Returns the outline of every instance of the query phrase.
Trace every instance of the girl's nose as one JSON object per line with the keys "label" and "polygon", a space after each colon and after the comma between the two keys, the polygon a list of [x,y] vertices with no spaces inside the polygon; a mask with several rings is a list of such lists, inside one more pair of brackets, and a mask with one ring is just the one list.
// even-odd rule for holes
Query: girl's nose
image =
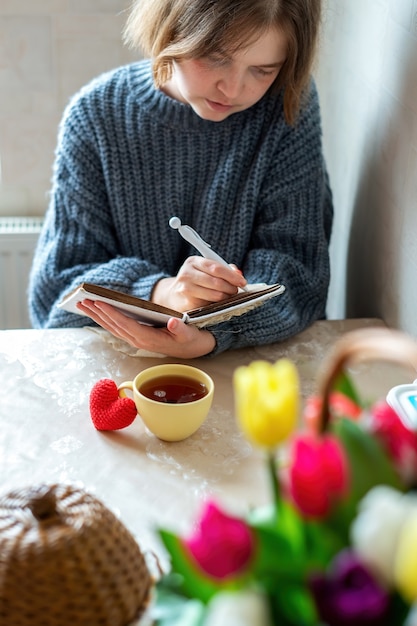
{"label": "girl's nose", "polygon": [[221,93],[225,95],[228,99],[232,99],[237,97],[241,91],[243,87],[243,77],[236,71],[226,71],[221,77],[218,81],[216,86]]}

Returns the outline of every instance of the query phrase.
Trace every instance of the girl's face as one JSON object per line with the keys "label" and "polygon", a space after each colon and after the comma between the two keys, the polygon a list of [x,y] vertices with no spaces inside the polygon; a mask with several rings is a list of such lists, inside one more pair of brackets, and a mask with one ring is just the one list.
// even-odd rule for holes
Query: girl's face
{"label": "girl's face", "polygon": [[221,121],[234,113],[245,110],[260,100],[275,80],[286,58],[287,50],[287,38],[284,33],[271,28],[246,47],[238,51],[230,58],[222,54],[196,59],[174,61],[172,77],[163,87],[164,92],[175,99],[190,105],[201,118],[215,122]]}

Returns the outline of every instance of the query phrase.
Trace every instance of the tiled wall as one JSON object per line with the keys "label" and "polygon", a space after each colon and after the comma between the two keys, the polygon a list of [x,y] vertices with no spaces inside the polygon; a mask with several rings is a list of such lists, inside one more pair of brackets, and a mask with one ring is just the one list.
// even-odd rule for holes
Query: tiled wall
{"label": "tiled wall", "polygon": [[329,316],[381,316],[388,325],[399,328],[417,337],[417,0],[327,0],[322,47],[317,75],[322,105],[326,153],[334,191],[336,214],[332,251],[332,267],[333,275],[329,305]]}
{"label": "tiled wall", "polygon": [[[334,192],[336,213],[332,250],[332,282],[328,308],[330,317],[359,316],[377,316],[417,337],[417,0],[325,0],[327,5],[320,57],[316,74],[322,103],[325,149]],[[42,214],[46,206],[58,123],[69,96],[88,80],[99,73],[133,59],[137,56],[122,46],[120,37],[130,0],[0,0],[0,157],[2,177],[0,188],[0,215]]]}
{"label": "tiled wall", "polygon": [[121,44],[121,31],[125,22],[129,0],[0,0],[0,155],[1,173],[0,196],[0,215],[34,215],[43,213],[46,206],[58,124],[64,107],[70,96],[88,80],[101,72],[138,57]]}

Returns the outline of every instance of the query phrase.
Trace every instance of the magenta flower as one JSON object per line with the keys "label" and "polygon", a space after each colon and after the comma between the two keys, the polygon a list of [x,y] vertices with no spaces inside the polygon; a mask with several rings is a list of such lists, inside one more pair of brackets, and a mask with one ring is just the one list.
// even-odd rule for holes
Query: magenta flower
{"label": "magenta flower", "polygon": [[184,546],[203,571],[210,576],[221,580],[242,574],[251,560],[254,552],[254,537],[248,525],[240,519],[226,515],[212,502],[208,502],[205,507],[196,532],[188,539],[184,540]]}
{"label": "magenta flower", "polygon": [[417,437],[416,433],[408,429],[403,423],[396,412],[384,401],[380,401],[373,406],[371,410],[370,423],[370,430],[382,443],[393,462],[402,479],[408,484],[417,484]]}
{"label": "magenta flower", "polygon": [[339,499],[346,493],[348,485],[348,466],[342,446],[335,437],[328,435],[321,437],[307,434],[299,436],[294,440],[292,448],[292,460],[288,478],[289,482],[288,487],[290,495],[296,506],[304,516],[311,518],[323,518],[328,514],[335,500]]}
{"label": "magenta flower", "polygon": [[388,592],[379,585],[370,573],[353,552],[347,550],[338,554],[334,561],[330,572],[326,575],[316,575],[311,578],[309,585],[314,598],[319,616],[329,626],[383,626],[386,622],[390,600]]}

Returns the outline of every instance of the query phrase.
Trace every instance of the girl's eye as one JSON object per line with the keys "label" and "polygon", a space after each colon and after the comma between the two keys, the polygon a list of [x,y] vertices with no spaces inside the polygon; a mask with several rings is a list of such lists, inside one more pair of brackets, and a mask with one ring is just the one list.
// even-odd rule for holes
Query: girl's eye
{"label": "girl's eye", "polygon": [[276,70],[272,69],[270,70],[266,70],[262,68],[258,67],[255,67],[254,70],[255,73],[262,77],[271,76],[275,73]]}

